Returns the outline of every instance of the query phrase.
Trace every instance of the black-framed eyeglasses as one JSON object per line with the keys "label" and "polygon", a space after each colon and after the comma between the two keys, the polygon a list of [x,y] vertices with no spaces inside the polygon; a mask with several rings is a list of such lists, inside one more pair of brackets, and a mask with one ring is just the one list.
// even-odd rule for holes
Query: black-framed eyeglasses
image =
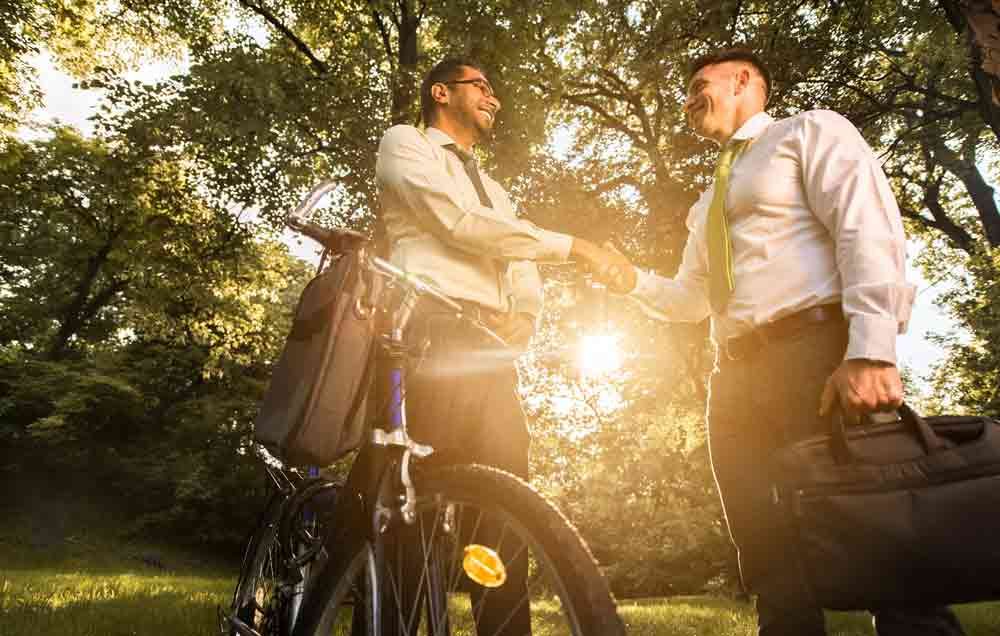
{"label": "black-framed eyeglasses", "polygon": [[476,87],[487,97],[494,97],[494,92],[493,88],[487,80],[483,78],[471,78],[473,79],[455,80],[450,80],[441,83],[448,85],[455,84],[470,84]]}

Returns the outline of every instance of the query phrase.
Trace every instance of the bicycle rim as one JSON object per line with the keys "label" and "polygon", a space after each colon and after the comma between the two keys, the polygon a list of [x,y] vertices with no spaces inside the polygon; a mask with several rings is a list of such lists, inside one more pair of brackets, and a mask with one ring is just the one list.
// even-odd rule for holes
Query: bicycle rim
{"label": "bicycle rim", "polygon": [[585,636],[623,633],[623,629],[606,586],[588,550],[567,520],[526,483],[502,471],[476,466],[449,468],[419,479],[416,522],[412,525],[396,524],[386,535],[380,566],[383,634],[395,636],[539,636]]}

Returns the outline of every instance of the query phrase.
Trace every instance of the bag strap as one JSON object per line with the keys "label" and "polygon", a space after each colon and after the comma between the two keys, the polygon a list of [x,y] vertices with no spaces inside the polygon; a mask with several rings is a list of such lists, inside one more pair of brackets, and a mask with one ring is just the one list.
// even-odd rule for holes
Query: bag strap
{"label": "bag strap", "polygon": [[[949,447],[947,442],[938,436],[926,421],[904,402],[900,406],[898,410],[900,420],[910,432],[918,438],[926,453],[930,454]],[[861,459],[852,451],[847,435],[845,424],[847,418],[842,409],[837,404],[832,417],[832,431],[831,442],[834,459],[840,464],[853,463],[861,463]],[[871,425],[872,421],[868,416],[863,416]]]}
{"label": "bag strap", "polygon": [[926,452],[929,454],[949,447],[948,443],[934,432],[931,426],[908,405],[904,401],[898,410],[902,421],[908,424],[919,436]]}

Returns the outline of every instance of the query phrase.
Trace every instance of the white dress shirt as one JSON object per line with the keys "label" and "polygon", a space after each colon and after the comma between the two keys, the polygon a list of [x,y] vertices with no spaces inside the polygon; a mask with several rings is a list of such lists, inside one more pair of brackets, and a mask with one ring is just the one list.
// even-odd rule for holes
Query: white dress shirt
{"label": "white dress shirt", "polygon": [[376,180],[381,207],[391,248],[390,261],[408,272],[428,279],[449,295],[471,301],[498,311],[509,311],[512,298],[516,311],[539,315],[541,308],[541,280],[534,261],[563,262],[567,260],[572,242],[571,236],[541,229],[528,221],[517,217],[508,195],[497,182],[480,171],[484,187],[493,207],[483,206],[461,160],[444,146],[455,143],[447,134],[433,127],[422,130],[412,126],[398,125],[389,129],[380,141],[376,165]]}
{"label": "white dress shirt", "polygon": [[[840,303],[849,322],[849,345],[844,359],[862,358],[896,363],[895,341],[908,322],[916,289],[905,281],[904,231],[895,198],[878,161],[855,127],[835,112],[816,109],[780,121],[760,112],[742,125],[732,138],[753,140],[734,163],[726,200],[734,260],[735,290],[723,314],[713,316],[713,336],[717,343],[746,333],[759,326],[818,304]],[[640,271],[631,297],[639,302],[649,314],[671,321],[700,321],[710,315],[706,220],[713,193],[711,186],[691,208],[687,221],[689,236],[677,275],[671,279]]]}

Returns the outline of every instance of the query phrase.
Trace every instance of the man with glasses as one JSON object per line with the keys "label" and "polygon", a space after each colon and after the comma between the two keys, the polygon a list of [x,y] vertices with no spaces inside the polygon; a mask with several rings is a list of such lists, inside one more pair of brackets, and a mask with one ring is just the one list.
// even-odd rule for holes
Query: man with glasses
{"label": "man with glasses", "polygon": [[[629,295],[661,319],[698,322],[711,316],[718,361],[711,380],[708,419],[712,463],[732,538],[739,551],[744,586],[757,595],[759,634],[767,636],[818,636],[825,633],[822,611],[809,596],[807,578],[796,558],[789,558],[795,535],[770,502],[767,458],[782,444],[830,430],[829,412],[837,400],[848,415],[894,410],[902,401],[902,386],[896,364],[895,340],[909,319],[915,289],[904,278],[904,232],[896,200],[876,158],[852,123],[832,111],[814,110],[776,121],[764,111],[772,83],[765,64],[750,51],[730,48],[698,59],[692,66],[684,108],[690,127],[721,147],[713,186],[693,205],[688,218],[689,237],[677,275],[668,279],[608,261],[597,269],[615,291]],[[879,636],[963,634],[955,616],[945,607],[875,611],[875,626]]]}
{"label": "man with glasses", "polygon": [[[517,216],[505,190],[477,167],[473,147],[490,136],[502,106],[482,68],[469,59],[449,58],[435,65],[421,84],[421,114],[425,128],[398,124],[386,132],[379,146],[376,173],[380,205],[390,249],[390,261],[408,272],[425,278],[462,303],[516,349],[525,347],[533,334],[542,303],[541,282],[535,261],[564,262],[571,256],[592,260],[604,252],[589,242],[542,229]],[[481,333],[457,323],[430,306],[418,308],[411,332],[415,342],[430,341],[429,357],[407,383],[408,428],[413,437],[436,448],[429,461],[436,463],[475,462],[499,467],[526,479],[528,474],[529,435],[518,395],[514,357],[491,349]],[[508,612],[504,608],[523,586],[523,572],[489,596],[492,601],[477,621],[480,633],[494,633],[493,620],[503,621]],[[523,607],[501,632],[515,636],[531,633],[527,608]]]}

